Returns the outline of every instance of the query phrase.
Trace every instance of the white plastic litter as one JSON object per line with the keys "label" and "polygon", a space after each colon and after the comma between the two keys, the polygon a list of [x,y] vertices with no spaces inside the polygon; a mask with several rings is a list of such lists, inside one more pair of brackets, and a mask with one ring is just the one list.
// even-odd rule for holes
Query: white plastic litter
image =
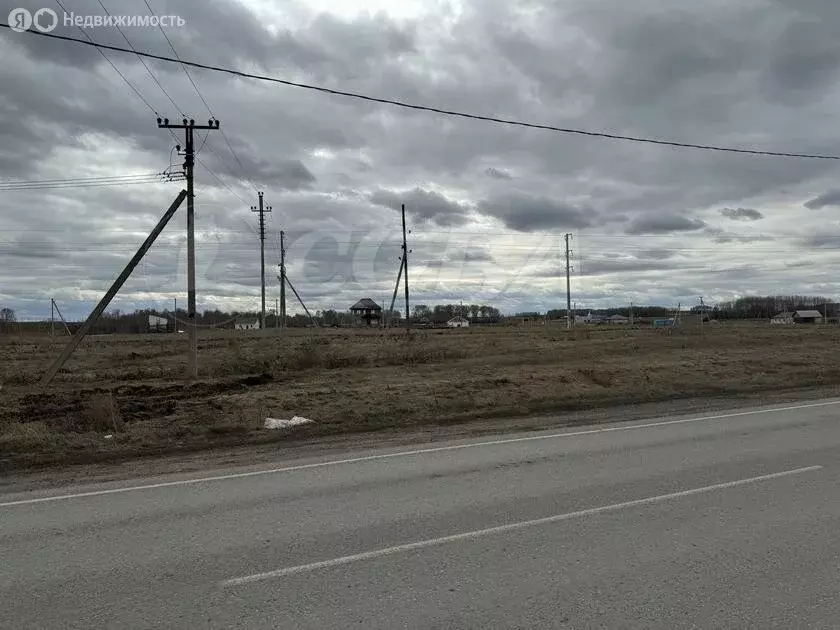
{"label": "white plastic litter", "polygon": [[283,429],[295,426],[315,422],[311,419],[299,416],[295,416],[290,419],[266,418],[264,425],[265,429]]}
{"label": "white plastic litter", "polygon": [[113,438],[113,434],[107,434],[103,436],[105,440],[106,439],[111,439]]}

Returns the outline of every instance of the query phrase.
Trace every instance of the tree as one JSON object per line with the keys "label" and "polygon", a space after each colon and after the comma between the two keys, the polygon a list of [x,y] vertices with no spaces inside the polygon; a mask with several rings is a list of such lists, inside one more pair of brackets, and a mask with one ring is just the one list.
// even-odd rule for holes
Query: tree
{"label": "tree", "polygon": [[412,318],[415,320],[428,320],[431,316],[431,311],[427,305],[415,305],[412,310],[413,312]]}
{"label": "tree", "polygon": [[9,308],[2,308],[0,311],[0,330],[8,331],[13,323],[16,322],[16,315],[14,310]]}

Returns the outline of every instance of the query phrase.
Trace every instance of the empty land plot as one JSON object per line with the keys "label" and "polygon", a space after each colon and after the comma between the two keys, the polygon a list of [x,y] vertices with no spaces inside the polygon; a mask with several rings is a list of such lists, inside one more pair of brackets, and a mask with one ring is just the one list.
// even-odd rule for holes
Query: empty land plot
{"label": "empty land plot", "polygon": [[[194,384],[185,380],[187,335],[104,336],[86,339],[49,388],[38,390],[37,381],[68,339],[21,335],[0,336],[0,462],[4,467],[113,457],[403,427],[434,426],[478,418],[503,418],[600,406],[833,385],[840,382],[840,370],[832,350],[840,339],[840,328],[825,326],[773,327],[765,323],[727,323],[706,327],[703,335],[695,324],[670,330],[582,327],[570,332],[558,327],[479,327],[445,330],[401,330],[289,329],[281,337],[271,330],[250,333],[223,331],[199,338],[200,378]],[[311,417],[317,423],[296,429],[294,437],[262,428],[265,417]]]}

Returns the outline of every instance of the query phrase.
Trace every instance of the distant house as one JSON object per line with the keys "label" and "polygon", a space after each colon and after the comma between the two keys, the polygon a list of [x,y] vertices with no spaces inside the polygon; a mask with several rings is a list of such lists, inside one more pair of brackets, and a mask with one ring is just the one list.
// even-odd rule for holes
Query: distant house
{"label": "distant house", "polygon": [[259,319],[242,319],[235,322],[235,330],[255,330],[259,328]]}
{"label": "distant house", "polygon": [[168,320],[165,318],[153,315],[148,315],[148,330],[151,332],[167,332],[168,328]]}
{"label": "distant house", "polygon": [[447,326],[451,328],[456,328],[469,327],[469,320],[460,316],[456,316],[451,319],[447,321]]}
{"label": "distant house", "polygon": [[773,325],[788,325],[794,323],[794,314],[786,311],[777,314],[770,319],[770,323]]}
{"label": "distant house", "polygon": [[614,314],[608,318],[608,323],[614,325],[623,325],[629,323],[629,318],[619,314]]}
{"label": "distant house", "polygon": [[798,310],[793,315],[794,322],[799,324],[804,323],[821,323],[823,319],[823,314],[816,310]]}
{"label": "distant house", "polygon": [[350,307],[350,312],[360,320],[366,323],[367,326],[371,326],[373,321],[379,322],[381,318],[382,308],[370,298],[363,298]]}
{"label": "distant house", "polygon": [[590,310],[587,315],[581,318],[582,323],[590,325],[595,325],[602,324],[606,322],[605,318],[599,315],[593,315]]}

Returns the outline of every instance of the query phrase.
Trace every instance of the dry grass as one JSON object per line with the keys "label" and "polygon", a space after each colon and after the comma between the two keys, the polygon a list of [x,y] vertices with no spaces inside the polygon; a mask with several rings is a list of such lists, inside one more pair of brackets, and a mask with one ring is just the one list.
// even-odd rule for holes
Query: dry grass
{"label": "dry grass", "polygon": [[825,327],[772,327],[766,324],[726,324],[706,328],[704,336],[693,326],[679,330],[581,329],[571,332],[551,327],[520,328],[514,327],[416,331],[289,330],[283,338],[261,333],[232,335],[227,332],[200,339],[201,378],[195,383],[184,382],[186,342],[183,335],[107,337],[86,340],[45,393],[32,387],[51,359],[58,355],[64,340],[44,338],[0,338],[0,461],[6,465],[142,453],[289,438],[262,429],[263,418],[303,415],[317,420],[295,434],[309,436],[423,424],[444,424],[477,417],[504,417],[612,404],[830,385],[840,382],[840,367],[835,364],[832,349],[840,339],[840,329]]}

